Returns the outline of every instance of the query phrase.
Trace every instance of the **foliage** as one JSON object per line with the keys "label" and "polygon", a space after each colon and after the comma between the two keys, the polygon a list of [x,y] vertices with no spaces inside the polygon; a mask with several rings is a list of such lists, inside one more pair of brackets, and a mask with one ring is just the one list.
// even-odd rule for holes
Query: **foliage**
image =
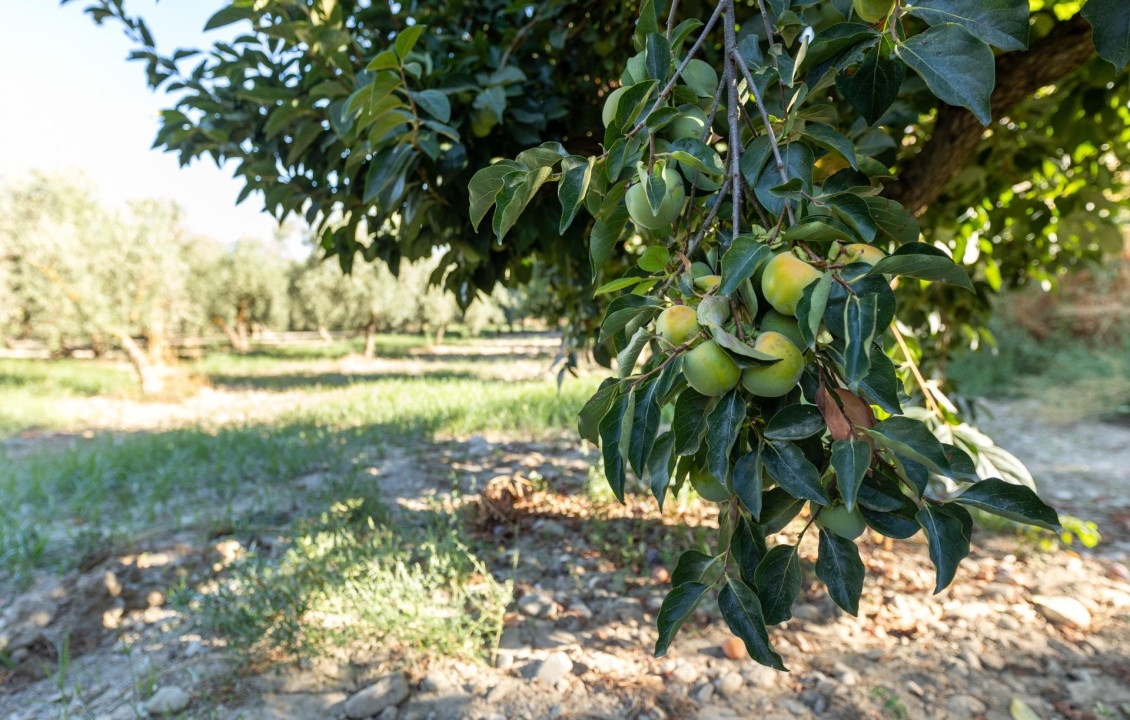
{"label": "foliage", "polygon": [[[147,391],[158,389],[148,369],[165,361],[168,335],[200,327],[203,321],[195,296],[192,267],[196,246],[183,225],[176,205],[147,200],[132,204],[124,214],[104,210],[86,185],[66,177],[39,174],[0,191],[0,256],[5,267],[0,292],[7,322],[5,335],[38,339],[57,355],[76,346],[92,347],[97,354],[118,346],[127,351]],[[140,336],[147,342],[144,354],[133,338]]]}
{"label": "foliage", "polygon": [[[156,144],[188,161],[197,157],[237,160],[245,197],[261,194],[266,208],[279,218],[298,213],[319,224],[322,248],[350,269],[358,252],[365,261],[425,258],[442,246],[444,272],[436,274],[463,304],[500,283],[515,287],[541,271],[553,292],[553,313],[571,317],[571,341],[587,340],[603,307],[592,299],[585,243],[595,228],[582,213],[571,223],[552,221],[553,194],[535,181],[505,192],[531,205],[522,222],[500,237],[508,221],[467,227],[468,180],[475,171],[542,141],[560,141],[572,156],[593,155],[604,136],[599,105],[617,87],[628,57],[644,48],[631,42],[639,3],[482,0],[429,0],[413,3],[234,1],[211,18],[208,28],[235,27],[240,35],[206,49],[160,53],[144,21],[127,13],[122,0],[92,0],[88,10],[95,20],[119,19],[139,48],[131,56],[145,64],[150,85],[170,91],[176,103],[164,113]],[[1124,67],[1120,40],[1125,10],[1117,0],[1089,0],[1081,18],[1078,0],[1031,0],[1031,19],[1021,18],[1010,1],[991,11],[970,0],[902,2],[900,22],[911,42],[859,46],[857,36],[879,34],[855,24],[841,38],[828,31],[850,11],[846,0],[815,2],[774,0],[767,5],[791,46],[808,25],[819,35],[799,69],[809,73],[846,48],[857,54],[847,73],[840,74],[820,117],[870,159],[886,167],[883,194],[904,203],[919,218],[926,241],[943,243],[970,271],[977,294],[907,282],[898,291],[907,327],[930,330],[927,366],[946,348],[982,337],[991,293],[1033,280],[1047,280],[1109,247],[1114,205],[1125,205],[1128,73],[1094,56],[1087,19],[1103,18],[1097,41],[1105,56]],[[614,243],[598,232],[607,276],[618,276],[639,251],[639,245]],[[818,183],[850,164],[832,149],[839,136],[823,136],[814,173]],[[768,48],[756,2],[740,0],[735,7],[744,28]],[[714,6],[702,0],[684,0],[679,15],[704,21]],[[979,67],[964,87],[947,84],[944,72],[960,72],[962,58]],[[981,117],[996,116],[989,133],[967,112],[944,102],[968,105]],[[717,64],[720,45],[711,41],[698,50],[700,57]],[[985,42],[997,43],[996,71]],[[989,98],[994,73],[1002,92]]]}
{"label": "foliage", "polygon": [[[687,550],[673,574],[672,589],[658,615],[657,655],[663,655],[681,625],[713,588],[722,616],[755,661],[784,670],[766,627],[788,620],[801,588],[800,544],[814,524],[819,528],[816,574],[840,608],[855,615],[866,571],[853,540],[865,527],[899,540],[924,531],[939,593],[949,585],[968,549],[973,523],[968,507],[1051,530],[1060,529],[1059,516],[1029,488],[1030,478],[1004,473],[1005,456],[967,431],[919,371],[892,285],[945,284],[968,293],[976,290],[965,270],[937,245],[921,242],[919,224],[902,203],[880,196],[890,165],[873,156],[902,145],[904,123],[878,121],[897,109],[910,70],[919,77],[910,99],[927,94],[968,109],[983,125],[990,125],[995,76],[991,44],[1003,52],[1028,47],[1029,13],[1026,1],[1006,3],[993,13],[968,0],[923,0],[907,7],[892,1],[874,25],[851,21],[851,3],[774,3],[762,35],[739,23],[735,0],[719,0],[708,20],[663,18],[655,4],[643,2],[622,90],[608,102],[602,153],[580,157],[551,141],[478,171],[470,184],[472,221],[489,216],[500,240],[523,220],[528,200],[543,183],[557,183],[562,228],[583,209],[595,219],[589,247],[594,275],[600,273],[621,240],[640,249],[635,267],[596,290],[611,295],[599,334],[618,366],[580,413],[580,434],[602,445],[605,474],[616,498],[624,499],[630,472],[648,486],[660,505],[685,486],[722,506],[718,541],[713,551]],[[723,56],[710,73],[693,64],[700,48],[720,44]],[[905,409],[904,381],[913,376],[928,409]],[[766,541],[806,508],[808,519],[798,536]],[[1107,223],[1109,207],[1095,207],[1090,218]],[[665,407],[675,408],[669,430],[661,422]],[[900,371],[887,352],[904,361]],[[1098,33],[1098,50],[1110,55]],[[821,173],[836,161],[842,169]]]}
{"label": "foliage", "polygon": [[277,244],[255,238],[240,238],[229,250],[213,242],[206,261],[194,264],[194,288],[203,303],[210,322],[225,332],[235,350],[244,351],[249,350],[252,333],[265,329],[282,329],[287,321],[288,287],[288,266]]}

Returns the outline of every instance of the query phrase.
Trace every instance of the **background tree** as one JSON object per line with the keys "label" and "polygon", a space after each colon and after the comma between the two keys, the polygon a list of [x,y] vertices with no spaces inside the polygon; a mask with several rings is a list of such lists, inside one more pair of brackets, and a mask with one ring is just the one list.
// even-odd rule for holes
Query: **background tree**
{"label": "background tree", "polygon": [[230,250],[213,248],[211,262],[197,266],[194,285],[205,300],[207,314],[212,324],[224,332],[232,348],[238,352],[250,351],[253,334],[262,330],[284,328],[288,320],[288,276],[286,260],[277,244],[253,238],[240,238]]}
{"label": "background tree", "polygon": [[191,289],[189,256],[193,242],[180,220],[180,211],[174,204],[151,201],[133,203],[125,213],[112,213],[100,205],[87,185],[67,176],[38,174],[0,190],[0,257],[4,259],[5,305],[15,333],[42,341],[54,353],[64,353],[79,345],[92,347],[98,355],[115,345],[126,352],[146,393],[162,390],[165,363],[170,359],[168,336],[200,325],[201,317]]}
{"label": "background tree", "polygon": [[[477,289],[488,293],[498,281],[512,286],[527,282],[535,265],[548,266],[558,311],[572,316],[578,337],[591,335],[600,306],[592,300],[586,239],[608,230],[586,221],[551,223],[553,194],[529,185],[505,189],[529,201],[531,210],[504,245],[496,240],[507,219],[473,229],[465,224],[468,177],[498,157],[511,157],[544,140],[561,141],[571,154],[588,155],[605,136],[599,112],[604,97],[619,85],[626,60],[638,51],[631,42],[640,3],[546,2],[513,5],[503,0],[359,3],[234,2],[211,19],[209,28],[240,22],[248,31],[231,44],[161,54],[143,21],[126,13],[122,0],[98,0],[88,8],[96,21],[119,18],[140,47],[133,57],[146,63],[149,83],[172,92],[177,104],[164,113],[156,143],[189,162],[192,158],[237,159],[247,195],[261,193],[267,209],[280,218],[296,212],[320,226],[322,246],[348,270],[357,254],[367,261],[423,258],[442,245],[445,283],[465,305]],[[979,52],[978,61],[993,69],[997,88],[977,114],[993,113],[992,132],[986,134],[971,111],[939,101],[919,76],[875,60],[865,70],[901,72],[903,82],[889,84],[893,100],[882,113],[856,118],[845,98],[822,111],[837,130],[900,179],[882,191],[917,214],[925,238],[942,242],[970,269],[977,293],[966,296],[909,283],[899,289],[908,326],[936,331],[922,337],[935,346],[928,362],[952,343],[982,335],[992,293],[1033,280],[1046,281],[1113,246],[1114,206],[1123,206],[1128,129],[1123,8],[1110,0],[1091,0],[1087,7],[1100,31],[1095,39],[1077,1],[1031,0],[1031,21],[1012,27],[994,56]],[[808,25],[819,35],[851,11],[849,1],[806,3],[772,0],[766,9],[790,43]],[[938,20],[938,8],[956,3],[925,0],[903,4],[902,24],[911,34]],[[757,2],[742,0],[735,8],[742,31],[767,42]],[[680,17],[705,19],[713,8],[700,0],[679,3]],[[618,274],[633,249],[614,242],[606,274]],[[972,26],[983,27],[993,12],[964,1]],[[717,65],[721,45],[711,42],[701,48],[700,57]],[[831,155],[814,172],[830,174],[842,165]],[[896,145],[886,131],[911,128]],[[1122,70],[1097,58],[1096,43]]]}

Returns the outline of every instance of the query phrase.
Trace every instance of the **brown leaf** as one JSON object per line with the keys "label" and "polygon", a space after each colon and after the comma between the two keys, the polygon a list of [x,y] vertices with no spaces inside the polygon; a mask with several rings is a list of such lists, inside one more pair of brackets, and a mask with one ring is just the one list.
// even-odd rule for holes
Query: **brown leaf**
{"label": "brown leaf", "polygon": [[816,394],[816,403],[826,422],[833,440],[842,440],[849,439],[852,435],[851,425],[838,405],[827,391],[825,385],[821,382]]}
{"label": "brown leaf", "polygon": [[876,419],[870,406],[867,402],[843,388],[836,388],[835,391],[843,407],[844,413],[851,423],[859,427],[872,428],[876,423]]}

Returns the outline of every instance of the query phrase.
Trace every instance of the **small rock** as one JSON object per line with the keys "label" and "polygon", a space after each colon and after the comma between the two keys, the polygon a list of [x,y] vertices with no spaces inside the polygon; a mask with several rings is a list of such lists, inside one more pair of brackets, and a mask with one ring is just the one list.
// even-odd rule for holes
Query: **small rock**
{"label": "small rock", "polygon": [[1078,600],[1064,596],[1032,596],[1031,603],[1053,624],[1083,629],[1088,628],[1092,621],[1090,612]]}
{"label": "small rock", "polygon": [[377,715],[387,708],[397,706],[409,696],[409,688],[405,675],[400,671],[383,677],[373,684],[356,693],[346,701],[344,709],[347,717],[356,720]]}
{"label": "small rock", "polygon": [[421,690],[425,692],[447,692],[452,689],[453,683],[449,677],[443,673],[434,670],[427,673],[420,683]]}
{"label": "small rock", "polygon": [[201,642],[195,640],[187,643],[183,651],[183,655],[187,658],[191,658],[205,654],[205,649]]}
{"label": "small rock", "polygon": [[551,519],[544,519],[535,524],[534,529],[542,536],[548,538],[557,538],[564,537],[567,533],[566,528],[558,521]]}
{"label": "small rock", "polygon": [[744,671],[743,675],[748,683],[754,687],[762,689],[771,689],[777,687],[782,681],[782,674],[770,668],[760,665],[756,665]]}
{"label": "small rock", "polygon": [[722,642],[721,648],[724,655],[731,660],[738,660],[743,659],[746,655],[746,650],[743,641],[735,635]]}
{"label": "small rock", "polygon": [[809,622],[815,622],[820,620],[824,616],[819,607],[808,603],[802,603],[795,606],[793,610],[793,616],[798,619]]}
{"label": "small rock", "polygon": [[556,652],[549,655],[540,665],[534,677],[539,682],[547,686],[554,686],[572,670],[573,664],[568,655],[562,652]]}
{"label": "small rock", "polygon": [[1130,582],[1130,569],[1124,564],[1120,562],[1113,562],[1108,571],[1108,578],[1119,580],[1126,582]]}
{"label": "small rock", "polygon": [[920,697],[924,697],[925,693],[923,689],[919,684],[912,680],[909,680],[906,685],[907,690],[914,695]]}
{"label": "small rock", "polygon": [[518,600],[517,606],[520,612],[526,616],[538,618],[553,619],[557,617],[557,605],[553,598],[547,594],[541,593],[531,593],[524,596]]}
{"label": "small rock", "polygon": [[741,691],[744,685],[744,680],[741,675],[735,672],[730,672],[723,676],[719,682],[718,689],[723,696],[728,698],[736,694]]}
{"label": "small rock", "polygon": [[693,684],[699,678],[699,671],[695,666],[689,663],[681,663],[676,667],[672,673],[672,680],[677,683],[688,686]]}
{"label": "small rock", "polygon": [[693,694],[693,698],[700,703],[706,703],[713,697],[714,691],[714,687],[709,683],[705,683],[698,687]]}
{"label": "small rock", "polygon": [[164,715],[177,713],[187,707],[191,699],[190,695],[181,688],[174,686],[166,686],[158,690],[149,700],[144,703],[144,708],[148,713],[156,715]]}
{"label": "small rock", "polygon": [[399,713],[399,709],[395,706],[385,708],[378,716],[378,720],[397,720]]}
{"label": "small rock", "polygon": [[578,617],[584,620],[592,619],[594,615],[593,611],[585,604],[582,602],[578,601],[570,605],[570,612],[574,614]]}
{"label": "small rock", "polygon": [[968,695],[959,695],[950,696],[946,701],[946,707],[951,716],[955,719],[967,720],[984,713],[986,709],[986,705],[978,699]]}
{"label": "small rock", "polygon": [[807,717],[810,713],[808,707],[802,703],[790,698],[782,698],[777,702],[789,712],[796,716]]}

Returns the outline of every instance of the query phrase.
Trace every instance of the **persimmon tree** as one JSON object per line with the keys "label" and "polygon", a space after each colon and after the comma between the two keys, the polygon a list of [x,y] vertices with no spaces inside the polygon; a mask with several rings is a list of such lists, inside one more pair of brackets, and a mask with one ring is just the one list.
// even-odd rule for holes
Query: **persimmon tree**
{"label": "persimmon tree", "polygon": [[[784,670],[766,627],[788,620],[802,585],[800,546],[807,533],[817,534],[816,574],[837,606],[856,614],[866,571],[854,541],[866,528],[898,540],[925,533],[939,593],[951,583],[970,546],[971,507],[1048,529],[1059,529],[1059,516],[1027,486],[977,476],[974,458],[956,445],[941,442],[921,418],[904,412],[903,380],[887,352],[897,347],[928,403],[937,403],[907,349],[892,284],[928,282],[975,290],[966,271],[936,244],[924,243],[913,212],[882,192],[891,169],[868,152],[884,143],[850,138],[843,129],[871,126],[888,112],[906,82],[919,82],[938,99],[990,126],[996,76],[994,52],[1026,48],[1030,31],[1027,0],[985,3],[978,0],[858,1],[851,3],[760,1],[738,21],[738,0],[719,0],[708,15],[681,18],[675,1],[666,12],[644,0],[620,87],[605,100],[602,153],[578,155],[551,141],[478,171],[470,183],[471,218],[478,225],[490,215],[499,242],[525,220],[525,206],[547,182],[556,184],[562,230],[586,212],[595,219],[588,246],[595,276],[621,242],[639,246],[636,265],[595,290],[610,295],[599,334],[616,351],[616,370],[581,411],[580,434],[601,446],[605,473],[616,497],[623,500],[632,476],[645,482],[660,505],[687,486],[720,508],[720,530],[714,547],[689,549],[680,557],[658,617],[658,656],[706,595],[714,591],[722,617],[757,662]],[[1130,9],[1123,3],[1090,0],[1082,12],[1093,23],[1100,53],[1124,67],[1130,40]],[[803,512],[806,520],[796,537],[770,545],[767,540]],[[843,18],[815,31],[806,14],[835,11]],[[700,58],[705,46],[720,48],[713,64]],[[888,141],[897,147],[906,137],[890,127]],[[667,405],[674,407],[669,429],[661,422]]]}
{"label": "persimmon tree", "polygon": [[[139,46],[152,85],[175,93],[156,144],[191,160],[236,161],[236,172],[278,218],[300,213],[320,228],[322,246],[348,270],[356,257],[390,263],[446,248],[438,279],[464,303],[499,282],[518,284],[539,264],[549,270],[559,301],[595,341],[595,355],[617,368],[581,412],[580,434],[601,445],[607,478],[621,499],[639,477],[661,503],[673,493],[694,491],[720,506],[720,531],[714,546],[687,550],[673,573],[673,589],[659,614],[659,654],[700,601],[714,591],[723,616],[758,661],[781,668],[765,627],[786,620],[801,585],[799,544],[808,535],[819,545],[816,573],[840,607],[855,613],[865,577],[853,536],[866,527],[895,539],[925,533],[942,590],[969,549],[971,507],[1056,529],[1059,517],[1026,486],[976,474],[979,459],[934,432],[953,415],[917,364],[930,340],[978,335],[991,291],[1035,279],[1051,282],[1064,267],[1102,252],[1125,196],[1130,8],[1121,0],[927,0],[854,3],[849,0],[692,0],[628,3],[437,0],[390,4],[332,0],[234,0],[208,26],[238,24],[248,31],[207,51],[161,54],[143,21],[126,13],[121,0],[99,0],[90,9],[96,20],[120,19]],[[769,546],[768,540],[798,515],[806,518],[799,537]]]}
{"label": "persimmon tree", "polygon": [[[489,163],[552,139],[580,157],[601,152],[603,98],[618,88],[633,47],[639,2],[468,0],[418,0],[412,3],[371,3],[354,0],[234,0],[209,21],[208,28],[227,35],[204,49],[162,50],[142,18],[129,14],[127,0],[85,0],[96,22],[118,21],[138,46],[132,57],[144,64],[149,84],[171,94],[154,144],[189,162],[202,157],[229,164],[246,185],[243,195],[278,217],[302,216],[317,226],[321,247],[347,270],[357,261],[390,263],[430,257],[433,247],[444,247],[438,280],[464,304],[498,284],[516,287],[535,276],[548,282],[553,299],[546,309],[568,318],[572,341],[594,337],[605,297],[593,298],[587,244],[594,220],[584,214],[559,235],[551,189],[535,193],[522,220],[500,244],[489,224],[467,225],[468,179]],[[1127,202],[1125,170],[1130,158],[1130,75],[1124,66],[1126,21],[1122,4],[1092,0],[1082,15],[1079,0],[1030,0],[1031,13],[1023,28],[1014,17],[997,50],[975,56],[997,80],[980,114],[994,117],[989,133],[969,110],[940,101],[916,72],[905,73],[886,112],[864,117],[847,101],[824,106],[825,121],[892,172],[881,195],[900,202],[918,219],[925,241],[945,244],[968,270],[976,292],[907,282],[897,288],[903,322],[919,332],[906,340],[927,370],[951,347],[988,338],[985,324],[993,292],[1034,281],[1047,285],[1072,266],[1098,257],[1118,240],[1114,219]],[[849,2],[774,2],[766,7],[791,49],[805,26],[822,35],[854,14]],[[917,35],[954,3],[900,3],[902,34]],[[988,28],[1017,2],[958,3],[973,28]],[[769,48],[757,4],[747,0],[736,5],[740,37],[756,32],[763,53]],[[638,245],[613,244],[602,274],[617,275],[633,262]],[[817,147],[813,179],[818,183],[846,166],[842,158]],[[677,17],[707,19],[715,6],[705,0],[680,0]],[[893,45],[883,45],[854,65],[871,73],[906,65],[879,63]],[[716,38],[700,47],[698,57],[720,68],[721,47]],[[596,347],[597,359],[609,361],[609,347]],[[1096,44],[1112,62],[1096,57]]]}

